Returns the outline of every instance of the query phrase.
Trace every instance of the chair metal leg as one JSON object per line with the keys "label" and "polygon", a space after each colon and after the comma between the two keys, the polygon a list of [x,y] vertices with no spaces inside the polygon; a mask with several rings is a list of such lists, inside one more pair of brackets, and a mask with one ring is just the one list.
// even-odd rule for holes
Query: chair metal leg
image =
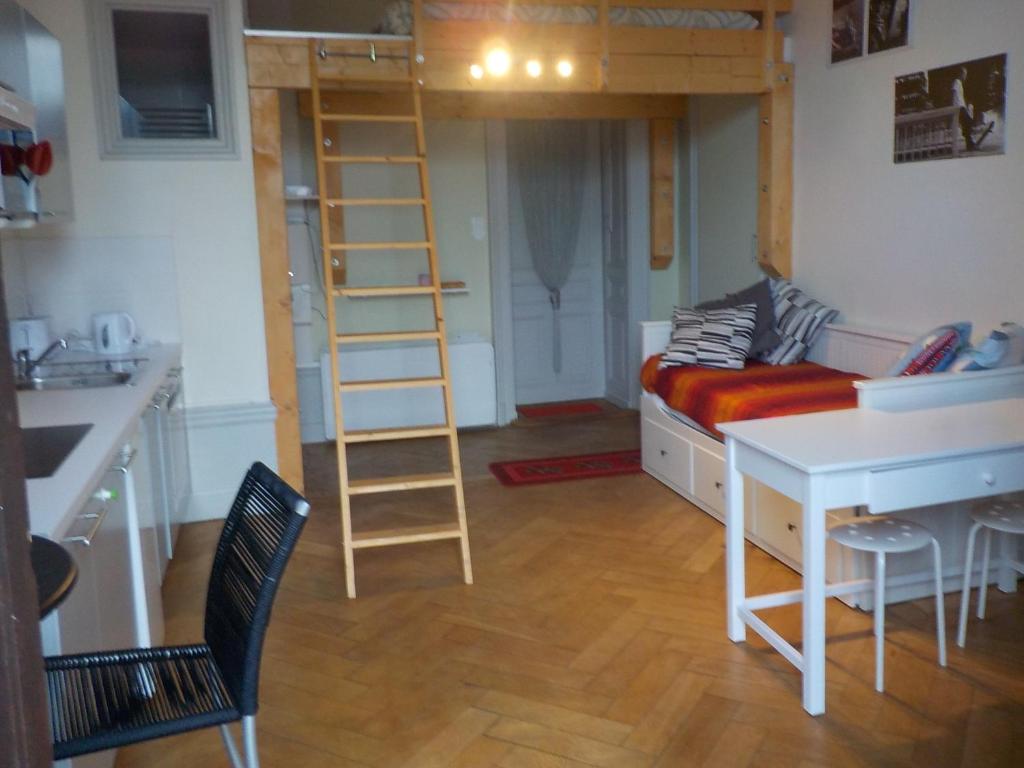
{"label": "chair metal leg", "polygon": [[231,732],[229,724],[222,724],[220,728],[222,739],[233,768],[246,768],[239,753],[233,736]]}
{"label": "chair metal leg", "polygon": [[246,768],[259,768],[258,750],[255,725],[255,715],[249,715],[242,718],[242,723],[243,737],[246,760]]}
{"label": "chair metal leg", "polygon": [[947,666],[946,640],[945,629],[943,581],[940,546],[937,540],[933,537],[932,542],[934,558],[935,589],[936,621],[939,664],[943,667]]}
{"label": "chair metal leg", "polygon": [[884,625],[885,603],[885,552],[876,552],[874,611],[874,631],[876,642],[876,691],[883,692],[884,688]]}
{"label": "chair metal leg", "polygon": [[974,553],[976,538],[978,531],[982,527],[982,523],[974,523],[970,529],[968,534],[964,570],[964,578],[959,617],[957,639],[957,644],[961,647],[965,647],[968,608],[969,604]]}
{"label": "chair metal leg", "polygon": [[985,533],[981,579],[979,590],[979,599],[977,611],[977,618],[984,619],[986,607],[991,548],[993,532],[992,528],[986,528]]}

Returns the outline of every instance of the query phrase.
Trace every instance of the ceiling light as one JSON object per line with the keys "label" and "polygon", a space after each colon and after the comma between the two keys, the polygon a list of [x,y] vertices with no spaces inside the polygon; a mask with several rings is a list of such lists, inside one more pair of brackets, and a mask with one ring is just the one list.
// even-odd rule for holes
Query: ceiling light
{"label": "ceiling light", "polygon": [[483,78],[484,74],[484,69],[478,64],[475,63],[470,66],[470,76],[474,79],[479,80]]}
{"label": "ceiling light", "polygon": [[508,51],[503,48],[497,47],[488,51],[485,58],[485,64],[487,72],[493,76],[500,77],[507,74],[511,66],[511,57]]}
{"label": "ceiling light", "polygon": [[573,73],[573,63],[567,59],[563,59],[558,61],[556,68],[559,75],[564,78],[570,77]]}
{"label": "ceiling light", "polygon": [[541,62],[536,59],[530,59],[525,65],[527,74],[533,78],[537,78],[541,76],[543,70]]}

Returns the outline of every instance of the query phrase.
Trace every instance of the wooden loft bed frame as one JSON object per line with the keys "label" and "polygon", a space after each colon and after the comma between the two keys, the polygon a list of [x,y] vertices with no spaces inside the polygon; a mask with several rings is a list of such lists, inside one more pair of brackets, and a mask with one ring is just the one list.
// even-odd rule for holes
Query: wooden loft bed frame
{"label": "wooden loft bed frame", "polygon": [[[750,94],[759,96],[758,241],[760,266],[771,275],[791,275],[793,67],[782,60],[783,39],[775,30],[776,17],[792,10],[792,0],[524,0],[523,5],[596,7],[597,24],[546,24],[432,20],[424,18],[424,0],[412,0],[413,36],[334,34],[246,30],[246,50],[271,396],[279,411],[276,428],[280,474],[297,488],[303,487],[291,318],[291,293],[287,279],[288,259],[281,153],[280,90],[300,91],[300,111],[309,112],[311,46],[322,53],[321,72],[338,76],[337,89],[322,93],[323,101],[344,100],[348,112],[388,115],[408,110],[394,80],[408,77],[410,56],[422,91],[423,114],[428,119],[650,119],[652,144],[674,134],[659,121],[685,119],[689,94]],[[742,11],[761,16],[757,30],[670,28],[615,25],[608,18],[612,7]],[[653,238],[657,231],[671,232],[671,200],[663,153],[652,152],[652,268],[666,267],[666,244]],[[516,67],[503,78],[471,78],[470,65],[481,62],[485,50],[499,42],[515,55],[542,58],[548,63],[541,78],[529,78]],[[555,58],[571,58],[574,76],[562,79],[552,72]],[[447,3],[508,3],[504,0],[442,0]]]}

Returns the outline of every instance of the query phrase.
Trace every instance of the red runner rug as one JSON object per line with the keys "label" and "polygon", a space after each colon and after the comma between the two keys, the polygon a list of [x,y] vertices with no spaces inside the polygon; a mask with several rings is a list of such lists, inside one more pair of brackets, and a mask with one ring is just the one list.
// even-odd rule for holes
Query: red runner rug
{"label": "red runner rug", "polygon": [[567,402],[544,405],[529,405],[517,406],[517,410],[520,416],[527,418],[542,418],[581,415],[586,414],[601,413],[605,410],[598,404],[590,402]]}
{"label": "red runner rug", "polygon": [[509,486],[537,484],[639,473],[642,471],[640,449],[595,454],[545,458],[539,459],[491,463],[488,468],[502,484]]}

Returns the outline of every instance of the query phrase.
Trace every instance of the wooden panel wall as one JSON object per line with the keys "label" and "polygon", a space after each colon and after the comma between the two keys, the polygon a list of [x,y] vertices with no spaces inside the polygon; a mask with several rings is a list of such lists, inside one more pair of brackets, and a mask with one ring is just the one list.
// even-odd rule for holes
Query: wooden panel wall
{"label": "wooden panel wall", "polygon": [[304,487],[292,319],[291,294],[281,149],[280,97],[276,89],[251,88],[249,92],[261,274],[270,395],[277,410],[275,426],[279,475],[299,491]]}
{"label": "wooden panel wall", "polygon": [[651,250],[650,263],[651,269],[664,270],[672,264],[675,248],[674,224],[675,220],[675,198],[674,193],[675,171],[676,124],[674,120],[650,120],[650,159],[651,167],[650,190],[650,244]]}

